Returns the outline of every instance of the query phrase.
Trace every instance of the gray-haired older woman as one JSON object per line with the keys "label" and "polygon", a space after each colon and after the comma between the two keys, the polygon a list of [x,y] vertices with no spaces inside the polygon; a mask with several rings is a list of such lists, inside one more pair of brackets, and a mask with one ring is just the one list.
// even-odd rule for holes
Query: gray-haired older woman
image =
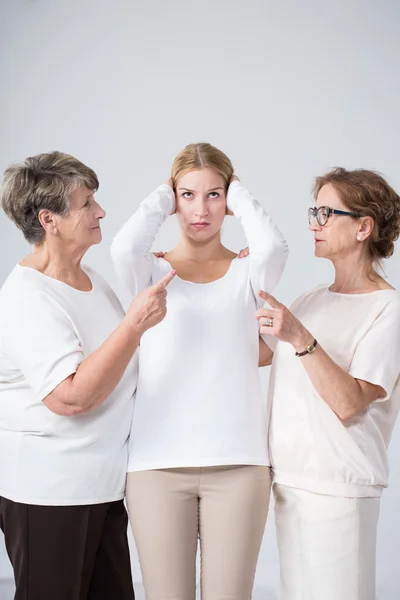
{"label": "gray-haired older woman", "polygon": [[1,206],[33,246],[33,252],[16,265],[0,291],[0,524],[15,574],[17,600],[130,600],[134,598],[126,533],[127,517],[123,503],[127,458],[127,441],[131,422],[137,367],[134,355],[142,334],[164,318],[166,311],[166,287],[173,273],[138,295],[125,315],[120,303],[108,284],[93,269],[80,265],[87,248],[101,241],[100,223],[106,214],[93,197],[98,187],[97,175],[74,157],[58,152],[31,157],[5,170]]}

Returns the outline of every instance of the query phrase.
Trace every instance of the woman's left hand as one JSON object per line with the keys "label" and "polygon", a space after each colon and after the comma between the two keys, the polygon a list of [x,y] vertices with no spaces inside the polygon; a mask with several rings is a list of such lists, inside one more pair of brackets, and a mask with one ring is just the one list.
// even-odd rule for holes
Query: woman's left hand
{"label": "woman's left hand", "polygon": [[260,333],[274,336],[280,340],[292,344],[296,351],[302,351],[313,342],[313,338],[310,333],[285,305],[279,302],[276,298],[264,291],[260,291],[258,295],[269,304],[271,308],[261,308],[256,313],[256,317],[259,321],[260,325]]}
{"label": "woman's left hand", "polygon": [[249,247],[246,247],[239,252],[238,257],[239,259],[244,258],[246,258],[250,253]]}

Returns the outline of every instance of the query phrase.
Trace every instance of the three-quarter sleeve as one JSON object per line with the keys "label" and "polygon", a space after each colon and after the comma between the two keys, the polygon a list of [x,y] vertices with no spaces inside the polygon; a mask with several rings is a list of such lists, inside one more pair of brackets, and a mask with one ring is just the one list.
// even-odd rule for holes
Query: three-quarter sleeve
{"label": "three-quarter sleeve", "polygon": [[400,376],[400,301],[395,301],[387,304],[357,345],[350,367],[349,372],[354,378],[366,381],[381,387],[385,390],[386,396],[377,400],[384,401],[390,397],[394,387]]}
{"label": "three-quarter sleeve", "polygon": [[7,318],[2,321],[1,334],[1,344],[2,350],[15,368],[21,372],[26,379],[36,398],[41,401],[69,376],[75,373],[84,358],[82,347],[77,335],[73,324],[64,310],[50,295],[39,291],[28,293],[25,289],[23,294],[17,298],[13,307],[8,313]]}
{"label": "three-quarter sleeve", "polygon": [[158,231],[169,215],[175,211],[175,197],[172,189],[168,184],[164,184],[159,187],[141,203],[138,209],[124,225],[112,241],[111,254],[115,270],[121,283],[130,293],[133,297],[151,283],[152,266],[155,259],[151,252],[151,248]]}

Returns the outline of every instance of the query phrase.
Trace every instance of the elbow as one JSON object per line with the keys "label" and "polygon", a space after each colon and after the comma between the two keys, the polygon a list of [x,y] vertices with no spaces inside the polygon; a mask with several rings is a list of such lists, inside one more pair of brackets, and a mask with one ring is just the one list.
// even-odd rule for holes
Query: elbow
{"label": "elbow", "polygon": [[276,237],[273,239],[266,239],[265,244],[261,251],[262,256],[260,257],[265,267],[269,269],[273,268],[278,272],[282,273],[285,267],[289,254],[289,249],[284,237]]}
{"label": "elbow", "polygon": [[289,247],[285,238],[278,228],[276,226],[273,235],[265,236],[265,252],[284,263],[285,263],[288,257],[289,253]]}
{"label": "elbow", "polygon": [[74,380],[75,374],[68,377],[63,381],[51,392],[45,397],[42,401],[46,408],[55,414],[65,417],[73,417],[86,412],[89,412],[93,404],[93,397],[89,403],[87,399],[89,394],[85,393],[85,389],[80,391],[74,387]]}
{"label": "elbow", "polygon": [[357,406],[347,406],[339,409],[335,411],[340,420],[344,423],[348,423],[361,414],[365,411],[365,406],[361,407]]}
{"label": "elbow", "polygon": [[117,239],[112,242],[110,249],[110,254],[114,268],[121,281],[125,281],[127,273],[131,273],[141,268],[144,260],[147,260],[144,257],[143,248],[132,244],[128,246],[121,241],[120,243]]}
{"label": "elbow", "polygon": [[[265,238],[263,246],[260,249],[265,261],[270,263],[270,261],[276,261],[284,266],[287,260],[289,253],[289,248],[287,243],[283,236],[274,236],[272,239],[267,237]],[[250,248],[250,256],[252,254]]]}
{"label": "elbow", "polygon": [[[347,423],[367,412],[371,403],[378,398],[383,398],[387,395],[383,388],[377,388],[375,385],[372,394],[370,389],[366,390],[360,386],[360,382],[356,380],[358,388],[350,394],[347,394],[343,396],[338,409],[334,412],[338,415],[342,422]],[[351,397],[351,402],[348,398]]]}
{"label": "elbow", "polygon": [[61,416],[70,417],[74,417],[83,413],[86,412],[82,407],[74,405],[64,405]]}
{"label": "elbow", "polygon": [[140,255],[141,248],[143,249],[140,241],[141,237],[138,233],[125,231],[124,227],[114,238],[111,243],[110,250],[111,257],[113,261],[118,263],[121,262],[131,261],[136,255]]}
{"label": "elbow", "polygon": [[356,416],[354,412],[353,411],[345,410],[337,410],[336,413],[340,420],[344,423],[346,423],[350,421]]}
{"label": "elbow", "polygon": [[288,245],[286,241],[283,236],[279,239],[277,239],[272,252],[275,259],[280,266],[281,264],[281,268],[283,272],[283,270],[286,264],[289,254],[289,249]]}
{"label": "elbow", "polygon": [[113,241],[110,248],[110,252],[112,260],[114,263],[118,263],[122,261],[126,260],[127,254],[126,248],[123,244],[119,242],[118,237],[116,237]]}
{"label": "elbow", "polygon": [[283,242],[279,247],[275,248],[274,255],[274,262],[276,266],[277,278],[277,283],[278,283],[285,269],[289,254],[289,249],[284,239]]}
{"label": "elbow", "polygon": [[72,417],[88,412],[90,407],[81,403],[76,402],[70,400],[66,401],[61,398],[57,396],[50,395],[42,401],[46,408],[58,416],[67,417]]}
{"label": "elbow", "polygon": [[271,293],[279,282],[283,274],[287,262],[288,254],[282,247],[278,248],[277,247],[273,248],[269,247],[269,249],[266,248],[260,261],[255,260],[254,262],[258,263],[257,270],[261,275],[260,281],[263,281],[264,291]]}
{"label": "elbow", "polygon": [[59,416],[66,417],[73,417],[83,412],[81,408],[70,404],[64,404],[60,402],[56,402],[45,400],[43,403],[49,411]]}

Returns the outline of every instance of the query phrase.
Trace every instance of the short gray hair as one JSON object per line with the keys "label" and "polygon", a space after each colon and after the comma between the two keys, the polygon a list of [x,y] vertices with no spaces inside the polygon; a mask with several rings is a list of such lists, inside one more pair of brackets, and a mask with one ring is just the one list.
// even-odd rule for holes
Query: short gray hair
{"label": "short gray hair", "polygon": [[26,240],[33,245],[43,242],[45,237],[45,232],[38,218],[40,210],[48,210],[56,214],[63,215],[68,214],[70,194],[78,187],[83,186],[95,191],[99,188],[98,178],[94,171],[72,156],[61,152],[42,153],[28,158],[21,163],[11,165],[4,171],[1,198],[1,205],[7,215],[23,233]]}

